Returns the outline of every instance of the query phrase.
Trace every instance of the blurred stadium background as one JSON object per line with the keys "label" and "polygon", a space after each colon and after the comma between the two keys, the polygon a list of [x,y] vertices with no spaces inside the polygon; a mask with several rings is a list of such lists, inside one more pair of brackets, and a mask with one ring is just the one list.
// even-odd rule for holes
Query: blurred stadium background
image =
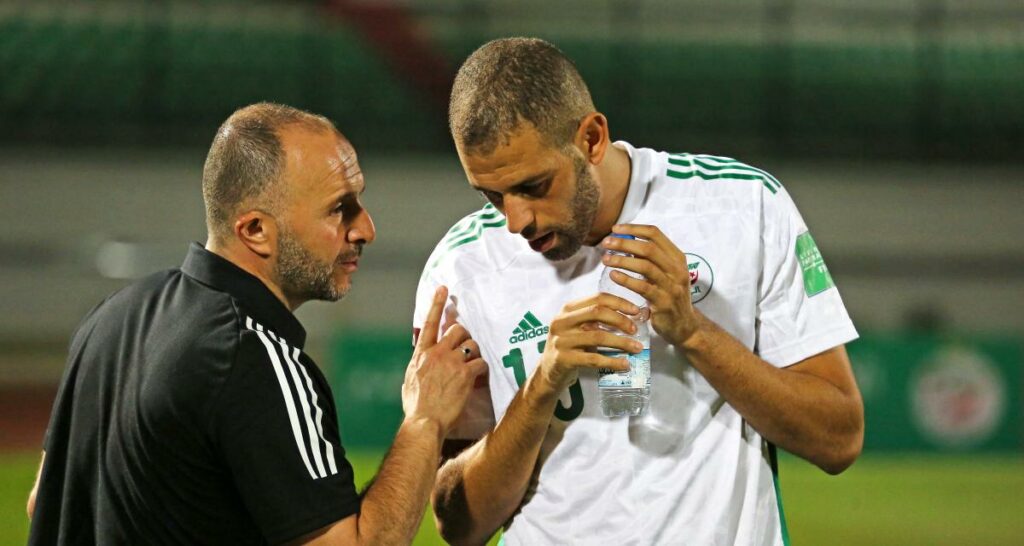
{"label": "blurred stadium background", "polygon": [[[1018,0],[522,0],[130,1],[74,2],[2,0],[0,4],[0,374],[0,544],[24,543],[27,530],[24,508],[69,335],[83,314],[107,293],[146,273],[179,264],[188,242],[205,238],[199,181],[206,148],[218,124],[237,107],[260,100],[283,102],[330,116],[356,145],[368,180],[367,202],[380,230],[348,299],[339,305],[309,304],[298,312],[310,331],[309,348],[333,377],[345,439],[363,483],[371,477],[400,418],[399,387],[407,358],[413,295],[423,261],[453,221],[482,204],[466,186],[445,128],[446,96],[454,69],[471,50],[489,38],[531,34],[552,40],[576,60],[616,138],[655,148],[733,156],[769,170],[787,184],[810,225],[863,337],[849,347],[865,400],[868,424],[865,454],[848,473],[831,478],[792,457],[783,460],[781,490],[795,544],[1024,544],[1024,419],[1022,415],[1024,305],[1024,5]],[[428,517],[417,543],[439,543]]]}

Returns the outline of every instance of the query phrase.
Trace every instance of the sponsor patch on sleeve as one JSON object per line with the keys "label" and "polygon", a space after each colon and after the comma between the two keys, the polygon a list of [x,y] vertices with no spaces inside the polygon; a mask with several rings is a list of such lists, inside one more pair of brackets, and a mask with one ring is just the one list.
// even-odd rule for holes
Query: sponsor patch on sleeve
{"label": "sponsor patch on sleeve", "polygon": [[834,287],[834,283],[821,254],[810,233],[806,232],[796,238],[796,253],[802,272],[805,292],[807,296],[813,296]]}

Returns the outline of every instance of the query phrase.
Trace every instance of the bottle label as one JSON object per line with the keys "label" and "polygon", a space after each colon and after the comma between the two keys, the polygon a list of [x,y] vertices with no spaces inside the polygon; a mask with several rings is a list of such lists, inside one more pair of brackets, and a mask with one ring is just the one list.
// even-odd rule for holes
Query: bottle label
{"label": "bottle label", "polygon": [[628,358],[631,370],[623,372],[619,372],[608,369],[600,369],[598,385],[599,388],[649,388],[651,383],[650,356],[650,349],[644,349],[640,353],[634,354],[616,351],[601,351],[600,354],[613,358]]}

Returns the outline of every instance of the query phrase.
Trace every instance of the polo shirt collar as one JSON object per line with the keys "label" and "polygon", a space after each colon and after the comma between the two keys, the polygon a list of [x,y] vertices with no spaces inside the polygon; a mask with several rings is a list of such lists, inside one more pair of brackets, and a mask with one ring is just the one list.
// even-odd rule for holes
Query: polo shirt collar
{"label": "polo shirt collar", "polygon": [[302,349],[306,339],[306,331],[294,315],[269,289],[262,281],[221,256],[207,250],[201,244],[193,242],[190,245],[181,269],[187,275],[215,289],[229,294],[241,302],[255,315],[253,318],[284,338],[293,346]]}
{"label": "polo shirt collar", "polygon": [[645,203],[652,178],[650,170],[650,156],[646,154],[624,141],[618,141],[613,143],[626,151],[630,158],[630,174],[629,185],[620,214],[615,224],[632,223]]}

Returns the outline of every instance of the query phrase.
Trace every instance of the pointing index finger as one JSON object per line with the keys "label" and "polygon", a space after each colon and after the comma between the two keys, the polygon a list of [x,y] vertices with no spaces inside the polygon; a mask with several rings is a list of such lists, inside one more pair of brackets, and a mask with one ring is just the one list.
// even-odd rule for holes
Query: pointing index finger
{"label": "pointing index finger", "polygon": [[444,307],[447,300],[448,292],[446,286],[439,286],[435,291],[432,302],[415,347],[419,350],[431,347],[437,343],[439,327]]}

